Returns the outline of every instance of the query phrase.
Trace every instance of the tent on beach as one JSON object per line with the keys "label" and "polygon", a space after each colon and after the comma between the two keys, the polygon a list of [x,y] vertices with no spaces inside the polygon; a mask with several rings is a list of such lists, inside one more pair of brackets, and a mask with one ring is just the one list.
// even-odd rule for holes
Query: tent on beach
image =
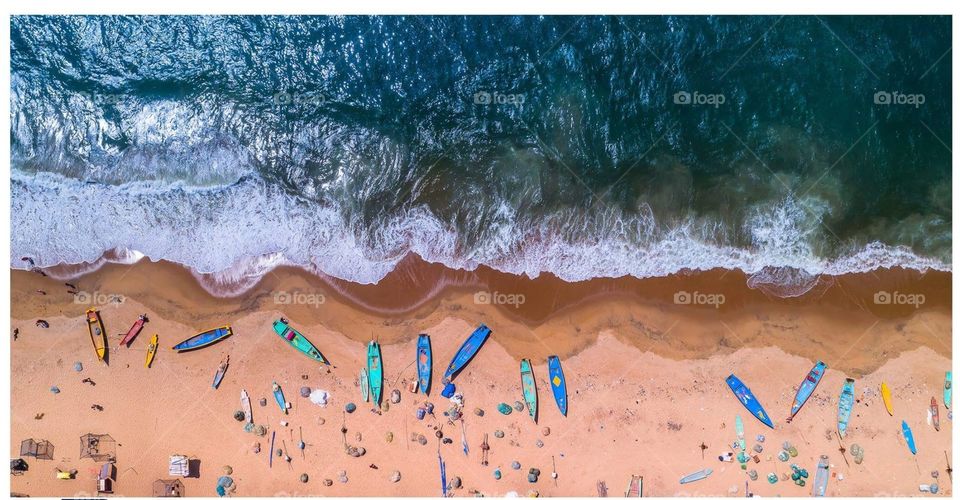
{"label": "tent on beach", "polygon": [[36,440],[31,438],[21,442],[20,451],[20,457],[26,457],[31,456],[38,459],[51,460],[54,458],[54,446],[49,441],[43,440]]}
{"label": "tent on beach", "polygon": [[186,496],[185,488],[182,482],[178,479],[168,480],[158,479],[153,483],[152,492],[152,497],[181,497]]}
{"label": "tent on beach", "polygon": [[88,433],[81,437],[82,446],[80,458],[91,458],[97,462],[101,462],[114,461],[116,457],[116,442],[109,434],[96,434]]}

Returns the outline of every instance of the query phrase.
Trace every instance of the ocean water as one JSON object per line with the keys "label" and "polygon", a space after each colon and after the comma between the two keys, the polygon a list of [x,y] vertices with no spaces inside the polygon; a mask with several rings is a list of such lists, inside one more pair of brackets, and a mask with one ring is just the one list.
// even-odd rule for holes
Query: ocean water
{"label": "ocean water", "polygon": [[743,269],[753,285],[784,295],[800,295],[822,276],[889,268],[951,269],[951,25],[949,17],[471,17],[13,17],[11,27],[12,267],[23,267],[26,255],[42,266],[150,258],[180,262],[215,285],[214,293],[237,293],[275,265],[290,264],[359,283],[377,282],[410,252],[457,269],[486,265],[514,274],[552,273],[567,281],[624,276],[648,277],[711,268]]}

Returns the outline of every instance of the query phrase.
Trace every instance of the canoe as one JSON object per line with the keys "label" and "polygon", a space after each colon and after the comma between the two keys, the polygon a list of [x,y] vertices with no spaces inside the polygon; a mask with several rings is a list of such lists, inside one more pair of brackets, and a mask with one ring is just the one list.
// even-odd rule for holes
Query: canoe
{"label": "canoe", "polygon": [[625,497],[642,497],[642,476],[636,475],[632,475],[625,494]]}
{"label": "canoe", "polygon": [[945,376],[944,391],[944,404],[947,409],[950,409],[952,402],[952,371],[947,371]]}
{"label": "canoe", "polygon": [[746,451],[745,434],[744,426],[742,419],[740,415],[736,415],[735,420],[735,428],[738,440],[738,443],[741,451]]}
{"label": "canoe", "polygon": [[217,389],[222,381],[226,371],[227,371],[229,364],[229,355],[227,355],[225,359],[220,364],[214,378],[212,385],[214,389]]}
{"label": "canoe", "polygon": [[763,423],[772,429],[774,428],[774,424],[770,419],[767,413],[747,386],[734,375],[732,374],[725,379],[727,384],[745,408],[754,416]]}
{"label": "canoe", "polygon": [[360,387],[363,399],[365,402],[369,402],[369,379],[367,373],[366,368],[362,368],[360,372],[360,380],[359,378]]}
{"label": "canoe", "polygon": [[249,395],[245,389],[241,389],[241,407],[244,413],[245,417],[245,421],[248,423],[253,423],[252,411],[252,407],[250,401]]}
{"label": "canoe", "polygon": [[468,364],[482,346],[491,333],[491,330],[485,325],[481,324],[465,341],[454,356],[443,377],[443,383],[446,384],[452,381],[453,377]]}
{"label": "canoe", "polygon": [[97,310],[93,308],[86,311],[87,319],[87,324],[91,340],[94,346],[97,357],[99,361],[105,361],[106,351],[106,336],[102,321]]}
{"label": "canoe", "polygon": [[522,359],[520,364],[521,380],[523,395],[529,414],[535,423],[537,420],[538,401],[537,390],[531,364],[528,359]]}
{"label": "canoe", "polygon": [[908,425],[905,420],[902,423],[902,429],[904,438],[912,454],[916,455],[917,450],[911,428]]}
{"label": "canoe", "polygon": [[201,348],[211,345],[233,334],[231,326],[223,326],[218,328],[213,329],[199,333],[173,346],[172,349],[180,352],[184,352]]}
{"label": "canoe", "polygon": [[892,402],[892,397],[891,392],[889,388],[885,382],[881,384],[881,395],[886,409],[891,416],[894,414]]}
{"label": "canoe", "polygon": [[930,407],[931,411],[932,421],[936,431],[940,431],[940,425],[939,410],[937,402],[935,398],[936,397],[932,397]]}
{"label": "canoe", "polygon": [[838,432],[841,438],[846,437],[846,431],[853,406],[855,402],[854,379],[847,378],[844,384],[839,398],[838,409]]}
{"label": "canoe", "polygon": [[685,484],[704,479],[712,474],[712,469],[704,469],[685,476],[680,479],[680,484]]}
{"label": "canoe", "polygon": [[303,334],[289,326],[288,322],[285,318],[274,321],[273,326],[274,332],[290,345],[310,358],[325,364],[329,364],[328,360],[319,351]]}
{"label": "canoe", "polygon": [[279,407],[280,407],[284,414],[287,414],[287,407],[285,398],[281,388],[276,382],[273,382],[272,388],[275,399]]}
{"label": "canoe", "polygon": [[122,339],[119,345],[129,347],[130,344],[135,337],[139,334],[143,327],[144,323],[148,321],[147,315],[140,315],[136,322],[134,323],[126,334]]}
{"label": "canoe", "polygon": [[369,386],[372,402],[379,407],[381,402],[383,383],[383,374],[381,352],[379,344],[375,341],[371,341],[368,345],[367,360],[367,370],[369,381]]}
{"label": "canoe", "polygon": [[420,393],[429,394],[432,371],[432,349],[429,335],[425,334],[420,334],[418,338],[417,351],[417,367]]}
{"label": "canoe", "polygon": [[790,416],[787,419],[787,423],[791,422],[793,418],[813,393],[822,378],[827,366],[822,361],[818,361],[812,369],[808,373],[798,388],[791,410]]}
{"label": "canoe", "polygon": [[145,367],[149,368],[151,365],[156,353],[158,346],[158,335],[154,334],[151,339],[150,343],[147,348],[145,363]]}
{"label": "canoe", "polygon": [[827,482],[830,474],[829,471],[829,459],[827,455],[821,455],[817,466],[817,470],[814,479],[812,491],[812,496],[818,497],[822,497],[826,495]]}
{"label": "canoe", "polygon": [[548,364],[549,374],[554,398],[562,415],[566,416],[567,412],[567,392],[565,378],[561,366],[560,359],[556,356],[548,356]]}

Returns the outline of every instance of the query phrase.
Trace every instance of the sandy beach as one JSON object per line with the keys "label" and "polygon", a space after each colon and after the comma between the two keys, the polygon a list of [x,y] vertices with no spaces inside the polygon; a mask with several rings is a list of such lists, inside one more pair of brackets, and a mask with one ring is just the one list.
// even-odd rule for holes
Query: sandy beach
{"label": "sandy beach", "polygon": [[[616,280],[564,288],[546,280],[499,281],[491,271],[460,272],[459,283],[431,286],[436,268],[416,262],[380,283],[352,289],[293,270],[276,270],[245,294],[231,298],[213,298],[186,270],[173,264],[143,262],[130,266],[110,265],[72,282],[83,295],[70,294],[63,281],[24,271],[11,271],[13,325],[19,336],[12,340],[12,457],[24,438],[47,439],[56,447],[54,460],[27,459],[31,470],[11,479],[13,492],[45,496],[94,494],[98,463],[79,457],[81,434],[107,433],[117,441],[117,495],[150,496],[153,481],[167,478],[168,456],[180,453],[200,461],[200,477],[183,479],[189,496],[213,496],[224,465],[232,466],[237,496],[315,495],[332,496],[440,495],[438,448],[449,480],[459,477],[463,485],[449,494],[593,496],[602,480],[612,496],[623,495],[631,474],[642,475],[645,496],[711,495],[809,496],[819,456],[830,457],[829,496],[919,495],[918,485],[938,482],[941,495],[953,494],[944,453],[952,457],[952,422],[942,405],[943,381],[952,359],[948,274],[907,277],[892,271],[876,278],[925,292],[924,306],[887,312],[866,299],[878,290],[859,278],[835,284],[816,298],[776,299],[708,273],[638,285]],[[440,375],[463,340],[482,322],[494,330],[490,339],[454,382],[464,399],[463,419],[450,423],[442,414],[451,404],[440,396]],[[371,337],[382,343],[385,399],[397,388],[402,400],[377,415],[362,401],[357,381]],[[856,399],[845,444],[866,450],[862,465],[840,453],[836,433],[838,395],[845,377],[856,378]],[[534,423],[525,410],[502,416],[496,405],[521,401],[519,359],[531,358],[539,392],[539,421]],[[435,355],[431,396],[408,393],[405,385],[415,377],[416,334],[430,334]],[[307,358],[280,340],[270,326],[280,316],[286,317],[332,361],[329,367]],[[737,441],[733,420],[742,416],[750,449],[764,435],[759,461],[746,464],[760,476],[753,482],[737,462],[717,461]],[[773,431],[748,414],[723,381],[731,372],[747,383],[777,426]],[[815,392],[791,424],[785,422],[798,385],[818,358],[830,367]],[[82,313],[92,305],[99,307],[109,339],[109,366],[96,361]],[[234,336],[196,352],[175,353],[169,347],[201,330],[230,323]],[[560,415],[547,379],[546,356],[560,355],[569,390],[569,414]],[[268,427],[267,437],[255,437],[233,418],[242,388],[251,394],[254,422]],[[690,306],[667,300],[680,290],[723,290],[723,306]],[[524,305],[478,303],[476,292],[525,295]],[[129,349],[116,345],[140,313],[151,319]],[[330,392],[330,403],[323,408],[298,395],[303,386]],[[293,407],[283,416],[270,394],[273,380],[280,384]],[[782,478],[793,462],[811,473],[804,487]],[[217,364],[228,353],[232,361],[219,390],[210,386]],[[157,333],[161,347],[151,368],[143,367],[146,344]],[[290,463],[276,457],[269,467],[269,438],[275,430],[277,447],[289,450]],[[931,395],[940,402],[941,429],[937,432],[927,419]],[[894,394],[894,416],[887,415],[878,390],[884,381]],[[918,450],[914,458],[900,433],[902,419],[911,426]],[[679,477],[708,467],[714,471],[707,479],[681,486]],[[798,455],[785,463],[775,458],[785,440],[797,447]],[[434,415],[418,421],[415,410],[428,401],[435,405]],[[54,469],[78,469],[75,480],[56,480]],[[367,450],[361,458],[346,455],[343,442]],[[489,465],[481,465],[481,442],[489,442]],[[534,485],[526,480],[530,467],[543,471]],[[410,439],[413,433],[426,436],[426,446]],[[342,411],[348,402],[359,407],[352,415]],[[461,434],[467,438],[469,453],[461,451]],[[770,472],[782,477],[776,484],[766,481]],[[297,449],[301,428],[306,448]],[[441,444],[437,431],[453,443]]]}

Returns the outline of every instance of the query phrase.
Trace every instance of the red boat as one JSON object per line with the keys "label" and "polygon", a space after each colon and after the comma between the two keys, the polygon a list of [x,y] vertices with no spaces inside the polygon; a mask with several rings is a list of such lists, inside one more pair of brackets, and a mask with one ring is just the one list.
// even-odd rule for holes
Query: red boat
{"label": "red boat", "polygon": [[129,348],[129,345],[132,341],[139,333],[142,330],[144,323],[148,321],[148,318],[144,315],[140,315],[138,319],[132,326],[123,338],[120,343],[121,347],[125,345]]}

